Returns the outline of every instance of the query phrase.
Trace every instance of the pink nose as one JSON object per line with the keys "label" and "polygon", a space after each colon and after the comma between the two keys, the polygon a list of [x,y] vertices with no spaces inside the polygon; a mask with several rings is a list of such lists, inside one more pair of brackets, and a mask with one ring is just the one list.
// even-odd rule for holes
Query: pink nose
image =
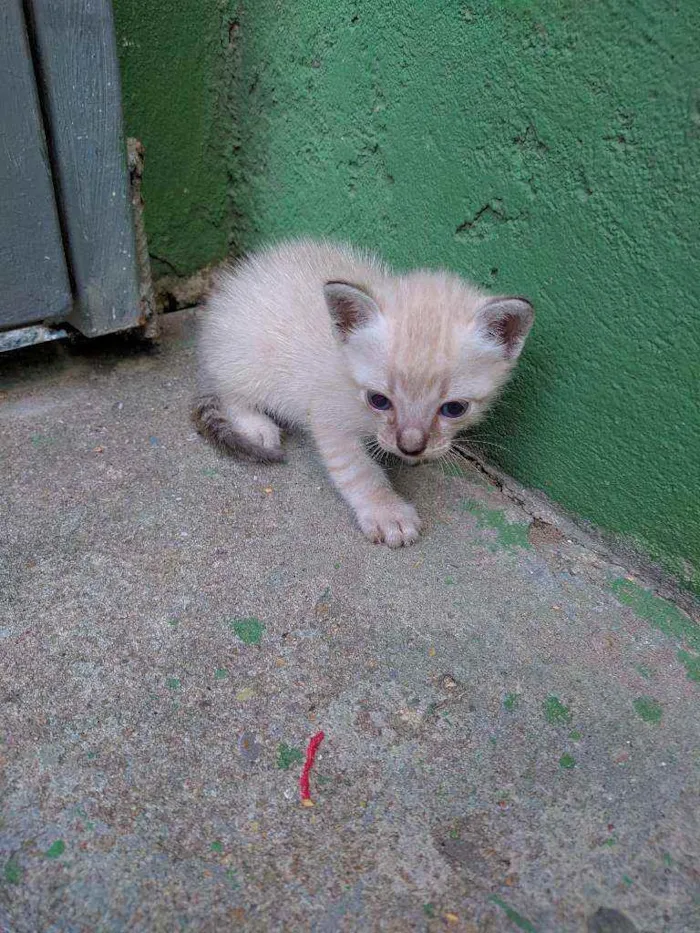
{"label": "pink nose", "polygon": [[427,437],[425,433],[417,428],[408,428],[397,433],[397,447],[403,454],[415,456],[421,454],[425,449],[427,445]]}

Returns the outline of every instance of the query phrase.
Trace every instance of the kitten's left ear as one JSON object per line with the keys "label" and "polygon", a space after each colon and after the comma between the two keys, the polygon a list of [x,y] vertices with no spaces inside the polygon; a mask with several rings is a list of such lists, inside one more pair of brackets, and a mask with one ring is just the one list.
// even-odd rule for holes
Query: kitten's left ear
{"label": "kitten's left ear", "polygon": [[513,361],[519,356],[534,320],[534,309],[527,299],[520,297],[494,297],[486,300],[477,310],[476,319],[477,327],[485,338],[500,349],[504,358]]}
{"label": "kitten's left ear", "polygon": [[333,323],[342,342],[347,340],[351,332],[369,323],[380,311],[376,301],[367,293],[358,287],[344,281],[330,281],[324,285],[324,297]]}

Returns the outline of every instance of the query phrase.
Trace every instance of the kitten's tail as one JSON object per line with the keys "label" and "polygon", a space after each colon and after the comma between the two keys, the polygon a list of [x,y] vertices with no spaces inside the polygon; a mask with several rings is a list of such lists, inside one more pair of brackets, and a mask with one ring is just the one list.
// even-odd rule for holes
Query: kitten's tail
{"label": "kitten's tail", "polygon": [[196,397],[192,415],[192,419],[199,433],[219,448],[263,463],[276,463],[284,461],[284,451],[279,447],[267,447],[256,443],[243,432],[239,431],[223,411],[220,398],[214,394],[207,394]]}

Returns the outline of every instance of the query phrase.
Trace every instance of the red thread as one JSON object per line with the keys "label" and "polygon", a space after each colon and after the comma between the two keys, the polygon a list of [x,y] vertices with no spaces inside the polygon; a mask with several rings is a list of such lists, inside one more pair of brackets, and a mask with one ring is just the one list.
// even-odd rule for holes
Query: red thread
{"label": "red thread", "polygon": [[302,801],[311,801],[309,778],[310,771],[313,766],[317,751],[325,736],[322,730],[310,739],[307,749],[306,758],[300,778],[299,783]]}

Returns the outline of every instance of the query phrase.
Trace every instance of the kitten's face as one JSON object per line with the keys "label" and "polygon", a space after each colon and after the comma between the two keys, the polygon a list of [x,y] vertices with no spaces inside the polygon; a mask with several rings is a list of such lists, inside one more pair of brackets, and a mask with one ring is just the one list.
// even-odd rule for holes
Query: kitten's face
{"label": "kitten's face", "polygon": [[366,407],[373,422],[376,439],[381,448],[400,457],[409,463],[440,458],[449,451],[456,436],[478,421],[484,414],[501,383],[497,374],[473,361],[468,378],[460,378],[460,373],[416,371],[412,375],[378,367],[370,374],[364,365],[359,373],[370,386],[361,390],[361,401]]}
{"label": "kitten's face", "polygon": [[389,379],[386,384],[388,395],[369,388],[363,392],[362,399],[374,421],[374,433],[381,448],[402,458],[407,462],[412,463],[441,457],[451,448],[454,437],[479,417],[479,405],[476,401],[463,398],[445,398],[446,392],[435,391],[435,387],[428,384],[406,385],[396,380]]}
{"label": "kitten's face", "polygon": [[411,463],[438,458],[448,453],[456,435],[478,421],[503,385],[518,358],[533,319],[533,311],[528,301],[518,298],[488,298],[454,277],[436,273],[415,273],[400,280],[400,286],[376,298],[348,283],[328,283],[324,291],[368,425],[381,448]]}

